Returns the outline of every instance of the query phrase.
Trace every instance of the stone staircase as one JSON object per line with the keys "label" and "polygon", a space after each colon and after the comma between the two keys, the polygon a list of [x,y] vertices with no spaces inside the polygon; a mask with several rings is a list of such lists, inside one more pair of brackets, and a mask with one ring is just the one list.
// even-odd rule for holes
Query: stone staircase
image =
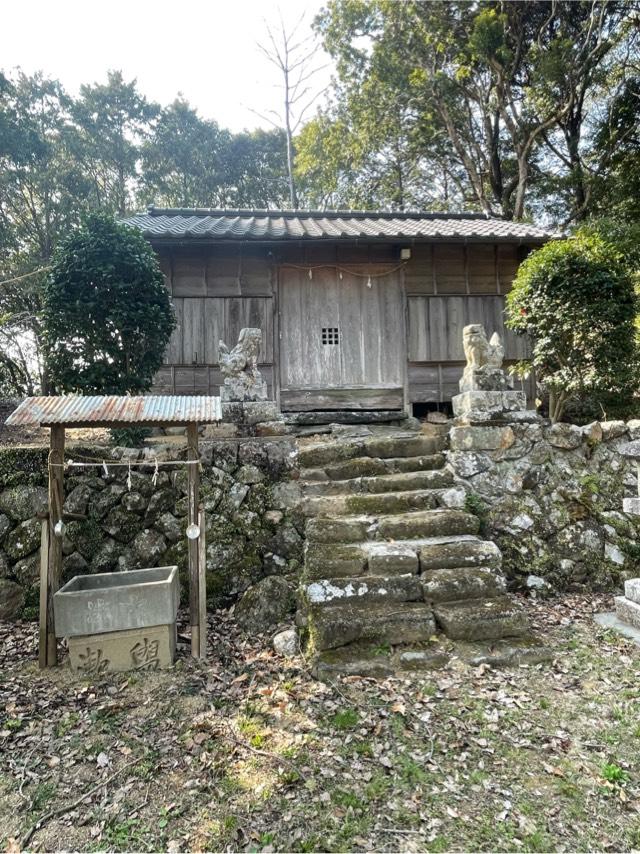
{"label": "stone staircase", "polygon": [[445,436],[399,433],[304,446],[299,451],[299,461],[306,516],[305,570],[300,615],[308,630],[315,674],[321,678],[336,672],[383,676],[399,670],[441,666],[448,658],[452,647],[442,637],[462,642],[492,641],[527,634],[528,626],[523,609],[507,596],[498,547],[479,538],[479,518],[459,508],[464,497],[444,463]]}

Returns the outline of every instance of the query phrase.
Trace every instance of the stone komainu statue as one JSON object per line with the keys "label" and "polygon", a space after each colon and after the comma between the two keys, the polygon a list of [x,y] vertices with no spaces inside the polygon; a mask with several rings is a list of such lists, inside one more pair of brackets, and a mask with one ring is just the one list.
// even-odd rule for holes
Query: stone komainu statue
{"label": "stone komainu statue", "polygon": [[234,377],[239,376],[244,372],[248,373],[256,379],[261,377],[257,367],[259,353],[262,341],[262,334],[260,328],[243,328],[240,333],[238,341],[230,352],[223,340],[219,341],[219,367],[225,377]]}
{"label": "stone komainu statue", "polygon": [[486,365],[496,368],[501,369],[504,356],[504,347],[499,335],[496,331],[488,342],[484,328],[481,324],[471,324],[464,327],[463,332],[463,347],[467,365],[476,368],[480,368]]}
{"label": "stone komainu statue", "polygon": [[262,334],[260,328],[242,328],[237,343],[231,351],[223,341],[219,341],[219,363],[220,369],[225,378],[221,391],[222,399],[228,401],[245,401],[266,399],[267,393],[267,386],[258,369],[258,357],[262,341]]}
{"label": "stone komainu statue", "polygon": [[500,390],[509,388],[508,380],[502,368],[504,356],[504,347],[501,339],[496,331],[488,341],[484,328],[481,324],[471,324],[464,327],[463,332],[463,349],[466,360],[466,364],[460,384],[460,392],[479,390]]}

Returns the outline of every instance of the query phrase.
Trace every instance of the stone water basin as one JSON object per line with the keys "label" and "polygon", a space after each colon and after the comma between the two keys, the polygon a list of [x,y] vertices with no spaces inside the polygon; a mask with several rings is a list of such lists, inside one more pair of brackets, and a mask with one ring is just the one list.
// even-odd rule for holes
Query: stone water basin
{"label": "stone water basin", "polygon": [[54,595],[54,611],[56,636],[68,638],[71,666],[73,670],[90,674],[112,671],[135,669],[156,669],[171,665],[175,656],[176,634],[175,622],[179,603],[179,583],[177,565],[127,571],[76,576]]}

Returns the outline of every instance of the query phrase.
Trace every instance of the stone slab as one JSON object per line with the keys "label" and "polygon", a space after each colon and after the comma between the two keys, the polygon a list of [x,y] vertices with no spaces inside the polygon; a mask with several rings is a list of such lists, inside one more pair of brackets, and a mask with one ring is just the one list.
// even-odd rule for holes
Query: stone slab
{"label": "stone slab", "polygon": [[425,601],[430,603],[447,602],[472,599],[488,598],[503,595],[506,591],[506,581],[502,574],[486,567],[459,567],[455,568],[430,570],[422,575],[423,588]]}
{"label": "stone slab", "polygon": [[423,435],[411,436],[394,436],[368,439],[364,440],[364,451],[366,455],[376,458],[393,458],[412,457],[424,455],[431,455],[441,450],[441,440],[437,437]]}
{"label": "stone slab", "polygon": [[640,497],[624,497],[623,500],[623,512],[629,515],[640,516]]}
{"label": "stone slab", "polygon": [[172,623],[168,625],[160,625],[137,629],[93,635],[70,637],[68,643],[71,668],[75,672],[93,676],[108,672],[135,670],[157,670],[172,666],[175,657],[176,641],[176,624]]}
{"label": "stone slab", "polygon": [[349,518],[341,519],[337,518],[317,517],[309,520],[306,525],[306,538],[310,541],[330,544],[335,543],[353,543],[367,539],[367,530],[370,524],[370,520],[366,518]]}
{"label": "stone slab", "polygon": [[314,542],[307,540],[305,544],[305,570],[308,581],[361,575],[367,566],[367,553],[361,544],[330,544]]}
{"label": "stone slab", "polygon": [[450,446],[452,451],[498,450],[510,448],[515,443],[515,435],[510,426],[459,426],[451,428],[450,435]]}
{"label": "stone slab", "polygon": [[54,595],[54,614],[57,637],[83,636],[175,623],[180,597],[177,565],[119,572],[113,572],[75,576]]}
{"label": "stone slab", "polygon": [[521,391],[510,390],[508,391],[466,391],[454,396],[452,402],[454,416],[463,416],[471,412],[502,412],[521,411],[526,409],[526,393]]}
{"label": "stone slab", "polygon": [[640,629],[640,604],[637,603],[623,596],[614,597],[615,611],[618,618],[623,622],[636,628]]}
{"label": "stone slab", "polygon": [[505,596],[492,599],[484,599],[435,605],[434,610],[436,620],[446,636],[454,640],[474,641],[495,639],[526,634],[528,627],[527,615],[522,606]]}
{"label": "stone slab", "polygon": [[327,607],[313,610],[310,614],[309,621],[310,636],[313,648],[317,651],[337,648],[363,640],[379,644],[411,643],[428,640],[435,634],[436,628],[432,610],[425,603],[405,603],[399,608],[397,604],[364,606],[359,602],[350,607]]}
{"label": "stone slab", "polygon": [[371,576],[367,575],[353,578],[339,578],[320,580],[307,584],[305,594],[312,607],[335,606],[345,604],[350,606],[355,602],[368,603],[405,602],[422,600],[422,588],[418,575],[384,576]]}
{"label": "stone slab", "polygon": [[369,572],[374,575],[390,573],[417,573],[419,565],[416,550],[405,544],[391,543],[380,543],[367,544]]}
{"label": "stone slab", "polygon": [[629,600],[639,605],[640,605],[640,578],[633,578],[625,581],[625,597]]}
{"label": "stone slab", "polygon": [[420,546],[419,551],[420,565],[423,572],[430,570],[483,566],[499,570],[502,560],[502,556],[500,550],[496,544],[490,541],[471,540],[435,542],[426,543]]}
{"label": "stone slab", "polygon": [[640,629],[628,624],[620,619],[615,612],[604,612],[594,615],[595,622],[604,627],[614,630],[633,641],[640,647]]}
{"label": "stone slab", "polygon": [[411,513],[380,517],[378,524],[378,531],[384,538],[399,539],[423,538],[447,535],[478,534],[480,523],[478,517],[460,510],[440,510],[420,511]]}

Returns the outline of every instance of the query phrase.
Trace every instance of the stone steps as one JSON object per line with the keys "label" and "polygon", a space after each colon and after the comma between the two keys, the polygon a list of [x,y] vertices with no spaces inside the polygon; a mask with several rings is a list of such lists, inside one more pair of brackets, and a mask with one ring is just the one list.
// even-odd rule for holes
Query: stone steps
{"label": "stone steps", "polygon": [[378,576],[369,575],[318,580],[308,583],[304,589],[304,594],[311,609],[316,612],[321,608],[329,606],[339,607],[346,605],[352,607],[354,603],[361,603],[365,605],[372,603],[389,603],[422,601],[423,597],[422,584],[417,574]]}
{"label": "stone steps", "polygon": [[512,638],[473,642],[459,641],[453,642],[440,635],[419,644],[386,647],[382,644],[373,645],[364,641],[322,651],[317,654],[312,662],[312,674],[320,680],[331,681],[337,676],[354,675],[380,679],[396,675],[406,675],[412,672],[426,673],[444,667],[453,658],[475,668],[484,663],[496,668],[523,665],[533,665],[552,660],[554,656],[554,651],[536,638],[519,636]]}
{"label": "stone steps", "polygon": [[421,574],[424,600],[428,603],[432,604],[452,602],[464,600],[485,599],[502,596],[506,593],[506,582],[503,575],[488,567],[477,566],[475,567],[461,567],[430,570]]}
{"label": "stone steps", "polygon": [[313,444],[300,448],[298,455],[298,463],[301,468],[321,468],[360,457],[366,457],[384,459],[429,456],[439,453],[443,449],[445,442],[444,437],[409,434],[399,434],[391,436],[362,438]]}
{"label": "stone steps", "polygon": [[362,477],[374,477],[392,474],[426,471],[442,469],[445,463],[445,458],[440,452],[426,455],[402,457],[393,457],[384,459],[364,456],[358,456],[354,458],[320,467],[302,468],[300,474],[302,482],[324,482],[332,480],[341,480],[354,479]]}
{"label": "stone steps", "polygon": [[432,610],[427,604],[420,602],[404,602],[400,605],[396,604],[390,605],[369,604],[365,607],[360,603],[358,607],[336,607],[328,606],[316,611],[312,624],[312,641],[315,650],[322,651],[361,641],[370,641],[380,644],[390,644],[411,643],[428,640],[436,634],[436,625]]}
{"label": "stone steps", "polygon": [[523,610],[505,594],[506,583],[501,571],[501,554],[496,544],[479,539],[480,519],[463,510],[440,506],[451,501],[446,494],[454,484],[452,473],[444,467],[441,436],[405,435],[341,440],[300,450],[301,480],[306,515],[305,576],[301,599],[318,677],[327,679],[333,674],[388,675],[392,672],[441,666],[448,658],[441,646],[454,640],[485,641],[520,635],[527,629]]}
{"label": "stone steps", "polygon": [[436,509],[378,516],[377,519],[367,515],[347,516],[320,516],[309,518],[306,527],[306,537],[308,541],[335,544],[356,543],[367,540],[408,540],[435,537],[447,537],[459,535],[477,535],[480,525],[479,519],[472,514],[460,510]]}
{"label": "stone steps", "polygon": [[303,503],[302,507],[303,513],[307,516],[315,516],[337,514],[365,514],[369,515],[405,513],[415,510],[428,510],[435,509],[439,503],[440,493],[433,489],[428,490],[415,490],[399,492],[386,492],[351,495],[337,495],[307,498]]}
{"label": "stone steps", "polygon": [[526,634],[529,628],[526,614],[522,606],[507,596],[501,596],[496,598],[460,601],[436,604],[434,608],[435,620],[446,636],[454,640],[474,641],[481,640],[490,640],[508,637],[515,637]]}
{"label": "stone steps", "polygon": [[433,489],[442,489],[453,485],[453,475],[451,471],[444,469],[435,469],[431,470],[403,472],[339,480],[299,481],[306,497],[321,497],[339,495],[377,494],[381,493],[415,491]]}
{"label": "stone steps", "polygon": [[353,543],[340,543],[331,545],[307,540],[305,547],[305,567],[308,580],[353,576],[367,573],[374,574],[389,572],[426,572],[444,569],[457,569],[482,566],[498,572],[501,565],[501,553],[494,543],[481,540],[473,535],[456,535],[448,537],[429,537],[389,542],[376,540]]}

